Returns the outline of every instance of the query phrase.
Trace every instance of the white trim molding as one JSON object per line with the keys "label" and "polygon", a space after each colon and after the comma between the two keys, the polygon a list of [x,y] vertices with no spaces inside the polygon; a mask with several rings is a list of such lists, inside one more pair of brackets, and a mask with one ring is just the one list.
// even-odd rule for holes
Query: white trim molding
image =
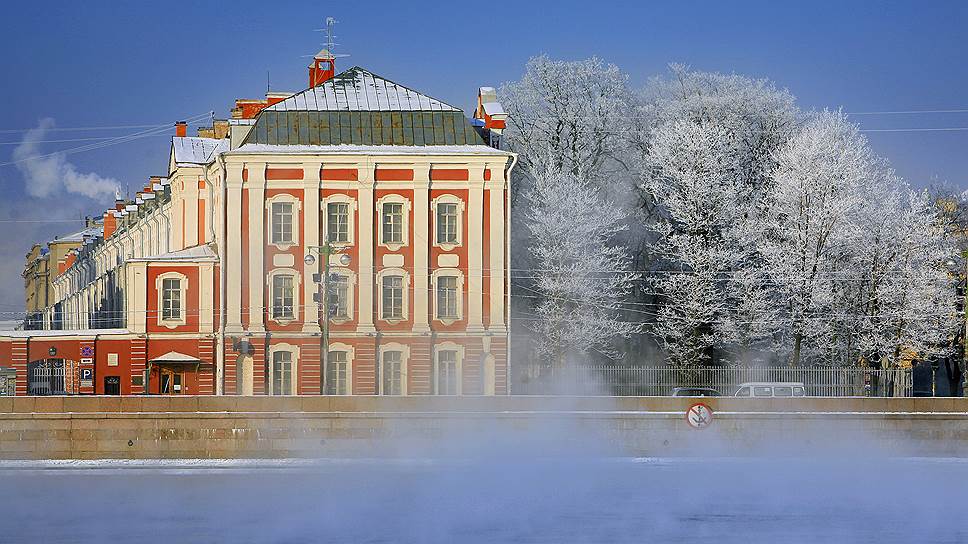
{"label": "white trim molding", "polygon": [[456,352],[456,385],[457,389],[454,395],[463,395],[463,389],[462,385],[463,379],[463,365],[465,357],[465,350],[464,346],[450,341],[446,341],[434,345],[433,350],[433,354],[431,382],[432,391],[434,395],[441,395],[438,389],[439,377],[439,353],[442,351],[452,351]]}
{"label": "white trim molding", "polygon": [[[296,196],[288,193],[280,193],[265,199],[265,207],[267,211],[267,228],[268,244],[273,246],[280,250],[286,250],[292,247],[299,245],[299,233],[301,222],[302,201]],[[274,241],[273,218],[273,205],[279,203],[288,203],[293,205],[292,227],[291,240],[278,242]]]}
{"label": "white trim molding", "polygon": [[401,396],[408,394],[407,382],[408,380],[408,363],[410,355],[410,349],[408,345],[395,342],[390,342],[380,345],[377,372],[377,395],[383,395],[388,394],[383,391],[384,373],[384,359],[385,353],[393,351],[400,352],[401,356],[400,364],[401,366],[400,370],[401,374],[400,393]]}
{"label": "white trim molding", "polygon": [[[187,302],[188,279],[185,274],[175,271],[169,271],[158,275],[155,282],[155,286],[157,294],[157,324],[170,329],[185,325],[187,321]],[[179,280],[179,317],[172,319],[164,319],[164,290],[163,288],[164,280],[175,279]]]}
{"label": "white trim molding", "polygon": [[[465,208],[465,202],[456,195],[447,193],[449,194],[443,194],[434,199],[431,204],[431,218],[433,227],[432,234],[434,247],[438,247],[445,251],[451,251],[463,244],[464,236],[463,228]],[[438,219],[438,204],[456,204],[458,212],[456,230],[456,243],[441,242],[438,237],[439,230]]]}
{"label": "white trim molding", "polygon": [[332,241],[331,243],[346,247],[353,246],[355,243],[357,200],[349,195],[341,193],[336,193],[325,197],[321,202],[323,240],[329,240],[329,204],[348,204],[347,233],[347,241]]}
{"label": "white trim molding", "polygon": [[[390,323],[397,323],[407,321],[409,317],[410,281],[410,274],[405,270],[401,268],[386,268],[379,271],[376,276],[376,283],[378,290],[377,303],[378,301],[378,319]],[[384,318],[383,287],[383,281],[386,276],[402,276],[402,301],[401,316],[398,318]]]}
{"label": "white trim molding", "polygon": [[[392,193],[383,196],[377,200],[378,220],[378,245],[388,248],[391,251],[398,251],[402,248],[409,245],[409,230],[410,224],[409,217],[411,209],[411,201],[404,196],[396,193]],[[400,242],[384,242],[384,236],[383,205],[389,203],[402,204],[402,215],[401,238]]]}
{"label": "white trim molding", "polygon": [[269,367],[268,394],[273,396],[274,369],[273,369],[275,354],[279,352],[287,352],[291,354],[290,385],[290,391],[285,394],[292,395],[296,395],[298,391],[299,375],[298,371],[299,365],[299,356],[300,350],[299,346],[286,343],[280,343],[278,344],[270,345],[268,361]]}
{"label": "white trim molding", "polygon": [[[464,315],[463,300],[465,280],[463,272],[459,269],[455,268],[438,268],[431,273],[433,319],[446,325],[452,324],[463,319]],[[443,277],[456,278],[456,316],[441,317],[438,306],[438,280]]]}

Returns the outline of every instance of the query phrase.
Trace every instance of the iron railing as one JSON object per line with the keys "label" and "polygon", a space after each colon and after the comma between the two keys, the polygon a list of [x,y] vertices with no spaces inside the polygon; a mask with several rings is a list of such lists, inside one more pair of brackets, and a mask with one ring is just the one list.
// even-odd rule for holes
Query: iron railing
{"label": "iron railing", "polygon": [[612,365],[591,365],[568,369],[530,368],[512,384],[512,394],[558,394],[644,396],[668,396],[677,387],[711,387],[723,395],[733,395],[743,382],[803,382],[808,396],[834,397],[839,396],[863,396],[900,397],[913,396],[913,383],[911,369],[876,370],[856,367],[711,367],[684,369],[668,367],[639,367]]}

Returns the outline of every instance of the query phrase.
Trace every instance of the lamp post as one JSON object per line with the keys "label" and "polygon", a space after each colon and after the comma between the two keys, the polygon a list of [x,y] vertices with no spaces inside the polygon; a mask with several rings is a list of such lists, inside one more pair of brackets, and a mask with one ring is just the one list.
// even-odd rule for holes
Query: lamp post
{"label": "lamp post", "polygon": [[[334,246],[328,241],[322,246],[307,246],[308,252],[303,261],[310,266],[317,261],[317,272],[314,276],[314,280],[317,284],[316,303],[322,306],[323,310],[318,318],[321,330],[320,343],[320,395],[325,394],[325,378],[328,361],[329,333],[329,319],[331,311],[329,303],[330,261],[330,255],[337,254],[342,248]],[[350,255],[340,254],[339,261],[342,266],[347,266],[350,262]],[[313,254],[314,250],[319,256],[318,262]]]}

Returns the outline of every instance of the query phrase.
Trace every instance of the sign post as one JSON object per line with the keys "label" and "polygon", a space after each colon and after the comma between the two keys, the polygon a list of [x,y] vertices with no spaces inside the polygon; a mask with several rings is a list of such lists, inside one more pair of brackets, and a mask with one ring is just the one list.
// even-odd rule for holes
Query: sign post
{"label": "sign post", "polygon": [[688,408],[685,415],[685,418],[688,424],[694,429],[700,430],[706,428],[713,423],[713,410],[707,405],[703,403],[695,403]]}

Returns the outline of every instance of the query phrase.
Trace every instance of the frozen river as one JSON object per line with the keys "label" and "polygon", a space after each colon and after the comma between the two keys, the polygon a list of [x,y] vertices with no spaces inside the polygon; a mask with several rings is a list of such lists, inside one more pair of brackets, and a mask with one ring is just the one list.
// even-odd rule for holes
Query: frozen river
{"label": "frozen river", "polygon": [[828,461],[741,459],[593,459],[488,461],[362,460],[351,461],[153,464],[0,464],[0,542],[484,542],[732,542],[741,543],[836,542],[966,542],[968,533],[963,514],[968,494],[968,464],[965,460],[899,459]]}

